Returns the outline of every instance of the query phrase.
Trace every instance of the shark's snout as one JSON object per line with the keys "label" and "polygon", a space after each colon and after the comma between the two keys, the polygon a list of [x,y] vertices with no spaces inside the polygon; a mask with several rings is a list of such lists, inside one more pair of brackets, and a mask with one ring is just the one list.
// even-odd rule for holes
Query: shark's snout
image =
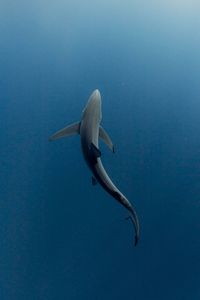
{"label": "shark's snout", "polygon": [[93,91],[90,97],[86,106],[86,108],[92,108],[94,110],[96,108],[100,108],[101,106],[101,95],[99,90],[97,89]]}
{"label": "shark's snout", "polygon": [[101,102],[101,95],[99,90],[97,89],[95,90],[94,90],[90,97],[90,101],[88,102],[93,102],[97,104],[100,104]]}
{"label": "shark's snout", "polygon": [[96,98],[101,98],[100,91],[98,89],[94,90],[95,91],[91,94]]}

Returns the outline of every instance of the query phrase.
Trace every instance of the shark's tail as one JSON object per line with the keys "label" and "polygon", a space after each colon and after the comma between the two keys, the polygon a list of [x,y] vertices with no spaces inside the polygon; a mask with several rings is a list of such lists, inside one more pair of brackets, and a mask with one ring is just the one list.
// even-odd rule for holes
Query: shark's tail
{"label": "shark's tail", "polygon": [[139,223],[137,215],[134,209],[131,207],[129,210],[131,214],[126,218],[126,220],[130,219],[134,226],[135,230],[135,241],[134,245],[136,246],[138,242],[140,233]]}
{"label": "shark's tail", "polygon": [[130,213],[130,215],[125,219],[130,219],[134,226],[135,230],[135,246],[137,245],[139,238],[140,233],[139,222],[136,211],[135,210],[131,203],[128,200],[119,190],[112,192],[112,196],[122,204]]}

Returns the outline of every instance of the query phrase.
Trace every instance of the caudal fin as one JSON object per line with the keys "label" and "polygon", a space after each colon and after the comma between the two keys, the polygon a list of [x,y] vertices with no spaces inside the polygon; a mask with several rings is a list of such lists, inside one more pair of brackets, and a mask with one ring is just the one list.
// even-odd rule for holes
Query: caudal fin
{"label": "caudal fin", "polygon": [[132,207],[130,211],[131,213],[126,219],[126,220],[130,219],[134,226],[135,230],[135,241],[134,245],[136,246],[138,244],[139,236],[139,231],[140,231],[139,227],[139,223],[137,215],[134,209]]}

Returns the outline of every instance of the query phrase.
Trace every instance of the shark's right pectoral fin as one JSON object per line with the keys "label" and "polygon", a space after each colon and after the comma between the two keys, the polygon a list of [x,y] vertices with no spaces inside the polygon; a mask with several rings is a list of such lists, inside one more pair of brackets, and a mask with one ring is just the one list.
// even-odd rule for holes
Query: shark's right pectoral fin
{"label": "shark's right pectoral fin", "polygon": [[52,141],[63,137],[67,137],[72,135],[79,134],[80,132],[80,122],[76,122],[76,123],[71,124],[64,128],[58,131],[54,134],[51,137],[50,135],[49,141]]}
{"label": "shark's right pectoral fin", "polygon": [[99,136],[105,143],[110,149],[113,153],[114,151],[114,146],[111,139],[108,134],[102,126],[100,126],[99,129]]}

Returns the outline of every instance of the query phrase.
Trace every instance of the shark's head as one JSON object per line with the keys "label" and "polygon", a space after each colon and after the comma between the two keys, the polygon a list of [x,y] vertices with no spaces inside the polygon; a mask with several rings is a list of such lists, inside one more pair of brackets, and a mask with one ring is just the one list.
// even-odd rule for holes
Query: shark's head
{"label": "shark's head", "polygon": [[100,93],[98,89],[97,89],[93,91],[93,92],[89,98],[89,99],[83,111],[82,118],[83,119],[90,117],[94,117],[100,122],[102,117],[101,106],[101,97]]}

